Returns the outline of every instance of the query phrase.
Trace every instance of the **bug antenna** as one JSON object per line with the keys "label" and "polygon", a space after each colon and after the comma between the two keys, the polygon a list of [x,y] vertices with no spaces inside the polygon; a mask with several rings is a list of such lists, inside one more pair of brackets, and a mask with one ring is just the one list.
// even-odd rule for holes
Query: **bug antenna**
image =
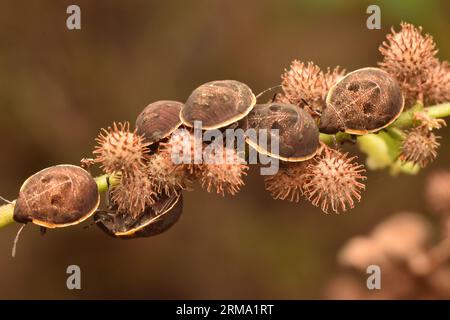
{"label": "bug antenna", "polygon": [[19,239],[21,233],[24,228],[25,228],[26,224],[23,224],[23,225],[18,231],[16,235],[13,243],[12,252],[12,258],[15,258],[17,246]]}
{"label": "bug antenna", "polygon": [[276,101],[278,94],[279,93],[274,93],[274,94],[271,101],[272,103]]}
{"label": "bug antenna", "polygon": [[1,196],[0,197],[0,201],[5,202],[7,204],[12,204],[12,202],[6,199]]}
{"label": "bug antenna", "polygon": [[281,87],[281,85],[277,85],[277,86],[272,87],[265,90],[259,93],[256,97],[257,99],[261,97],[264,94],[277,88]]}

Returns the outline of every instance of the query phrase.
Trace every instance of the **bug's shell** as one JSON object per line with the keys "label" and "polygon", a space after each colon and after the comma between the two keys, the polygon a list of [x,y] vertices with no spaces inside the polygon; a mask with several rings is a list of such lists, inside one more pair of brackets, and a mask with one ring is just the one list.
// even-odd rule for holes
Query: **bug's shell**
{"label": "bug's shell", "polygon": [[[276,102],[268,104],[258,105],[252,110],[244,121],[244,126],[247,130],[246,137],[246,142],[260,153],[285,161],[295,162],[308,160],[315,156],[320,148],[319,133],[317,125],[311,115],[302,109],[293,105]],[[278,138],[271,133],[270,129],[278,129],[279,139],[279,150],[278,154],[274,153],[270,150],[273,140]],[[262,129],[267,131],[267,144],[261,143],[261,135],[258,131]],[[252,128],[256,130],[257,135],[250,134],[248,130]]]}
{"label": "bug's shell", "polygon": [[218,129],[233,124],[246,116],[252,109],[256,103],[256,97],[248,86],[240,82],[232,80],[222,80],[220,81],[213,81],[202,85],[194,90],[189,97],[185,105],[181,110],[180,117],[185,126],[194,127],[194,121],[201,121],[203,130]]}
{"label": "bug's shell", "polygon": [[65,227],[77,224],[87,219],[95,212],[99,205],[100,201],[100,197],[96,182],[89,173],[80,167],[71,165],[59,165],[47,168],[33,175],[24,182],[20,190],[19,196],[15,204],[14,215],[14,220],[21,223],[31,222],[37,225],[48,228],[56,228]]}
{"label": "bug's shell", "polygon": [[404,104],[404,98],[400,88],[396,80],[386,72],[377,68],[362,68],[348,74],[335,84],[328,93],[326,101],[327,106],[322,114],[319,127],[321,132],[332,134],[342,131],[352,134],[365,134],[378,131],[388,126],[396,120],[403,110]]}
{"label": "bug's shell", "polygon": [[137,118],[136,125],[137,133],[144,136],[147,143],[153,144],[167,137],[177,129],[181,125],[180,112],[184,104],[176,101],[166,101],[159,101],[149,104],[141,113]]}
{"label": "bug's shell", "polygon": [[94,217],[99,227],[109,235],[116,238],[123,239],[130,239],[140,237],[149,237],[157,235],[167,230],[175,224],[181,216],[183,209],[183,200],[181,192],[170,197],[163,195],[154,205],[147,207],[144,213],[137,219],[132,219],[130,215],[118,214],[115,217],[103,212],[97,212]]}

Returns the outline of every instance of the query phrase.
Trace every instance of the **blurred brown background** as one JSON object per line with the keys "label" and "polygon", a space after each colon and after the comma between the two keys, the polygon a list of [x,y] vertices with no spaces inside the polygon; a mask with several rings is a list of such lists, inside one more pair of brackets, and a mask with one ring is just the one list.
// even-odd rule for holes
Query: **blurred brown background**
{"label": "blurred brown background", "polygon": [[[193,88],[207,81],[221,79],[235,79],[245,82],[257,92],[279,83],[280,75],[293,59],[312,60],[322,67],[340,65],[350,70],[365,66],[375,66],[380,57],[377,49],[392,24],[397,27],[402,20],[421,26],[436,39],[441,59],[450,60],[450,3],[446,1],[299,1],[295,0],[213,1],[111,1],[23,1],[1,0],[0,5],[0,195],[14,200],[23,180],[43,167],[63,163],[75,163],[91,153],[98,130],[114,121],[132,121],[148,103],[161,99],[185,100]],[[86,230],[79,226],[50,232],[41,238],[38,228],[30,225],[22,235],[16,260],[9,256],[17,225],[0,230],[0,298],[142,298],[146,299],[167,298],[253,298],[280,299],[321,298],[323,286],[336,270],[335,256],[338,248],[350,237],[367,231],[385,216],[403,209],[426,212],[422,189],[424,177],[434,168],[449,166],[450,131],[446,128],[439,158],[432,166],[415,177],[403,176],[391,179],[386,172],[370,173],[362,203],[354,210],[342,215],[325,215],[308,203],[294,204],[274,200],[265,192],[262,179],[255,168],[246,180],[247,185],[238,196],[222,198],[199,190],[185,195],[185,210],[181,221],[165,234],[153,238],[125,241],[110,239],[94,226]],[[82,31],[66,30],[66,9],[69,4],[79,4],[82,12]],[[82,272],[82,291],[66,290],[66,267],[71,264],[80,265]],[[377,3],[381,7],[382,30],[366,29],[366,6]]]}

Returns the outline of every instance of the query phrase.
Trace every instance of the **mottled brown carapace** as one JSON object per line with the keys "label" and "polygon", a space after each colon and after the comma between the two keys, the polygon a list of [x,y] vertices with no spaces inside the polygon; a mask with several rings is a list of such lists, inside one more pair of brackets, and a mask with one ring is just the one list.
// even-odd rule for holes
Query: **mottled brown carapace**
{"label": "mottled brown carapace", "polygon": [[116,212],[112,213],[99,211],[95,214],[94,219],[99,227],[109,235],[116,238],[125,239],[129,239],[139,237],[148,237],[160,234],[170,228],[177,222],[181,215],[183,210],[183,200],[181,192],[168,196],[162,194],[153,205],[147,207],[137,218],[133,218],[128,214],[124,212]]}
{"label": "mottled brown carapace", "polygon": [[389,125],[401,114],[404,104],[404,99],[399,86],[395,79],[386,72],[377,68],[364,68],[351,72],[334,85],[330,90],[327,96],[326,103],[327,107],[322,114],[319,127],[321,132],[332,134],[342,131],[353,134],[366,134],[371,132],[375,132]]}
{"label": "mottled brown carapace", "polygon": [[137,118],[136,123],[137,134],[145,137],[145,142],[151,144],[155,143],[167,137],[181,125],[180,114],[182,107],[185,105],[181,102],[164,100],[165,101],[159,101],[149,104],[141,113]]}
{"label": "mottled brown carapace", "polygon": [[[245,121],[244,125],[247,129],[255,129],[258,133],[262,128],[267,134],[267,143],[259,143],[261,142],[258,136],[254,137],[247,135],[246,140],[248,144],[259,152],[286,161],[303,161],[312,158],[320,148],[319,135],[318,127],[310,114],[297,106],[275,102],[270,104],[258,105],[251,111]],[[267,147],[273,145],[272,139],[277,138],[271,134],[270,129],[278,129],[278,136],[279,150],[278,154],[271,152]]]}
{"label": "mottled brown carapace", "polygon": [[190,127],[194,127],[194,121],[202,121],[202,129],[209,130],[225,127],[234,123],[245,117],[252,109],[256,102],[256,97],[248,86],[240,82],[232,80],[222,80],[220,81],[215,81],[204,84],[194,90],[188,99],[180,114],[180,118],[184,124]]}
{"label": "mottled brown carapace", "polygon": [[18,222],[24,223],[31,222],[37,225],[49,228],[65,227],[79,223],[88,218],[95,212],[99,205],[100,197],[96,183],[89,173],[79,167],[71,165],[58,165],[43,170],[35,174],[26,180],[22,186],[15,206],[14,215],[14,219]]}

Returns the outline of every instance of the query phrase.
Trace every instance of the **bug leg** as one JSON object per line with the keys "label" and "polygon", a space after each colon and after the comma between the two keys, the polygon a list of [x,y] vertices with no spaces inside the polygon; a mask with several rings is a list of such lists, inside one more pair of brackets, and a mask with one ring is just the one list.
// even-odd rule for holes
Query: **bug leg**
{"label": "bug leg", "polygon": [[12,202],[6,199],[1,196],[0,197],[0,201],[5,202],[7,204],[12,204]]}
{"label": "bug leg", "polygon": [[225,128],[228,129],[234,130],[237,129],[239,127],[239,123],[237,122],[235,122],[233,123],[227,127]]}
{"label": "bug leg", "polygon": [[[99,222],[104,222],[106,219],[102,217],[97,218],[97,220],[94,216],[94,221],[88,225],[84,226],[83,225],[83,229],[87,229],[96,224],[101,223]],[[98,209],[100,210],[96,210],[96,213],[109,214],[110,211],[108,210],[102,210]]]}
{"label": "bug leg", "polygon": [[271,101],[272,103],[276,101],[278,96],[278,93],[275,93],[273,96]]}
{"label": "bug leg", "polygon": [[305,111],[310,114],[313,118],[320,118],[322,114],[320,111],[312,109],[312,106],[311,108],[303,98],[302,100],[305,104],[304,108],[303,106],[304,111]]}
{"label": "bug leg", "polygon": [[40,228],[40,232],[41,236],[44,236],[46,234],[47,230],[47,228],[41,226]]}
{"label": "bug leg", "polygon": [[91,167],[95,162],[95,160],[91,158],[84,158],[80,160],[81,167],[90,173],[91,173],[90,169]]}
{"label": "bug leg", "polygon": [[351,144],[356,144],[357,142],[357,136],[353,134],[349,137],[351,138],[348,140]]}
{"label": "bug leg", "polygon": [[332,137],[333,143],[332,141],[333,147],[337,149],[339,146],[336,136],[337,135],[332,135]]}
{"label": "bug leg", "polygon": [[109,176],[107,176],[106,179],[107,186],[106,195],[106,205],[109,210],[111,207],[111,202],[110,195],[111,197],[110,186],[111,188]]}

